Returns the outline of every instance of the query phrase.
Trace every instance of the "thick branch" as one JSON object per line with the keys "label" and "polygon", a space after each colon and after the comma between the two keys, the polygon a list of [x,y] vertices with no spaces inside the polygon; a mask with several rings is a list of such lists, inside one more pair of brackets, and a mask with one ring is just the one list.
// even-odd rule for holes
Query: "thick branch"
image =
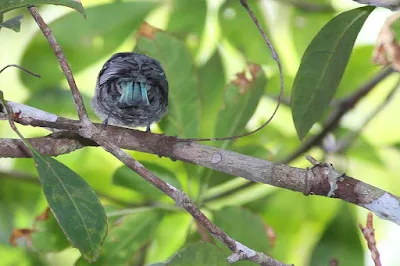
{"label": "thick branch", "polygon": [[[207,146],[192,142],[183,142],[174,137],[148,133],[126,128],[110,126],[106,127],[100,124],[95,124],[96,128],[101,132],[101,136],[107,138],[117,146],[126,149],[155,154],[162,156],[195,164],[236,176],[240,176],[248,180],[267,184],[303,193],[307,195],[317,195],[338,198],[370,210],[380,217],[394,222],[400,225],[400,198],[380,189],[348,176],[339,174],[329,165],[317,165],[311,169],[302,169],[274,163],[234,152]],[[87,146],[96,146],[95,142],[87,140],[78,135],[80,128],[78,121],[60,118],[56,122],[44,121],[24,117],[15,119],[21,124],[55,128],[60,129],[67,129],[73,133],[58,132],[46,137],[29,139],[32,145],[42,153],[49,155],[60,155]],[[0,139],[0,157],[30,157],[23,150],[23,144],[20,140],[10,139]]]}

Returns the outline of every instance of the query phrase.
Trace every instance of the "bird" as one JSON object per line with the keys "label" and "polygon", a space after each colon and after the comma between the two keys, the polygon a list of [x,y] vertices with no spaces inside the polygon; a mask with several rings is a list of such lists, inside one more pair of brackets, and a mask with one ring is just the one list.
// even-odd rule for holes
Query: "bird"
{"label": "bird", "polygon": [[365,4],[373,6],[386,8],[391,10],[394,11],[399,10],[400,8],[400,0],[352,0],[361,4]]}
{"label": "bird", "polygon": [[115,53],[110,59],[105,62],[98,76],[94,95],[92,99],[92,107],[96,115],[103,120],[104,125],[114,125],[132,127],[132,128],[146,126],[146,132],[150,132],[150,126],[153,122],[157,122],[168,112],[168,81],[160,62],[152,58],[142,54],[131,52]]}

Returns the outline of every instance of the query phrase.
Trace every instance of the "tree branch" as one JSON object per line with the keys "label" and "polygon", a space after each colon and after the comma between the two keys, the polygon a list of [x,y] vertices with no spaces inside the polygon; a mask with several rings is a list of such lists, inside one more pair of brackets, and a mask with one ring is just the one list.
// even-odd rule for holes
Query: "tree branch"
{"label": "tree branch", "polygon": [[359,227],[364,237],[367,242],[368,247],[371,253],[371,256],[374,262],[374,266],[382,266],[382,264],[380,260],[380,255],[378,250],[376,246],[376,242],[374,230],[373,225],[373,215],[370,211],[370,213],[368,213],[366,225],[365,227],[360,224],[359,223]]}
{"label": "tree branch", "polygon": [[[202,166],[236,176],[240,176],[250,181],[263,183],[303,193],[307,195],[317,195],[341,199],[372,211],[381,218],[389,220],[400,225],[400,198],[380,189],[348,176],[340,174],[329,164],[316,165],[311,169],[303,169],[275,163],[245,155],[192,142],[182,142],[175,137],[148,133],[126,128],[111,126],[104,127],[100,124],[94,124],[103,137],[108,139],[117,146],[121,148],[154,154]],[[16,122],[26,125],[49,127],[63,130],[67,129],[72,132],[57,132],[45,137],[28,139],[32,145],[43,154],[55,156],[88,146],[97,146],[95,142],[84,138],[78,134],[80,127],[78,121],[61,118],[54,122],[44,121],[22,117],[18,117]],[[23,149],[23,144],[20,140],[12,139],[0,139],[0,157],[30,157]]]}

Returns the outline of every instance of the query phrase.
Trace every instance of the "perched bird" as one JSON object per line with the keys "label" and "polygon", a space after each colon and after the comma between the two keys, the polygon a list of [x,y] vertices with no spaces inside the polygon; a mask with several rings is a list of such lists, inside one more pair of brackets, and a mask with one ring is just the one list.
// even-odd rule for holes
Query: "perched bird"
{"label": "perched bird", "polygon": [[114,54],[104,65],[99,74],[95,90],[95,94],[92,100],[92,107],[96,114],[102,119],[104,124],[122,125],[131,127],[146,126],[148,131],[150,131],[150,126],[153,122],[157,122],[167,113],[168,101],[168,82],[161,64],[156,60],[144,55],[136,53],[126,52]]}

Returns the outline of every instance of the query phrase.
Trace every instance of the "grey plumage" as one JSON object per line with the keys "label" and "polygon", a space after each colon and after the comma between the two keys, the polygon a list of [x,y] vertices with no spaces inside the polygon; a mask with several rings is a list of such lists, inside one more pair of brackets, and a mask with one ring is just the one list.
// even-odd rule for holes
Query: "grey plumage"
{"label": "grey plumage", "polygon": [[112,56],[104,65],[99,74],[95,90],[95,94],[92,100],[92,107],[95,112],[105,123],[132,127],[147,126],[148,131],[151,123],[159,121],[167,112],[168,100],[168,83],[163,69],[158,61],[142,54],[128,53],[118,53]]}

